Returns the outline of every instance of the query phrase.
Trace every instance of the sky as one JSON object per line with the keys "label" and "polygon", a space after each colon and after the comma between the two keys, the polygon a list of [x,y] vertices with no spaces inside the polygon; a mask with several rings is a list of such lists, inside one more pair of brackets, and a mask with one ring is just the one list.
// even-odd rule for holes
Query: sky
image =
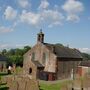
{"label": "sky", "polygon": [[44,41],[48,43],[54,43],[52,44],[59,43],[60,43],[66,46],[69,45],[69,47],[76,48],[83,52],[85,52],[90,53],[90,9],[90,0],[0,0],[0,50],[5,49],[16,48],[20,48],[25,46],[28,45],[32,46],[36,44],[37,42],[37,32],[38,34],[41,28],[42,30],[45,35],[45,39]]}

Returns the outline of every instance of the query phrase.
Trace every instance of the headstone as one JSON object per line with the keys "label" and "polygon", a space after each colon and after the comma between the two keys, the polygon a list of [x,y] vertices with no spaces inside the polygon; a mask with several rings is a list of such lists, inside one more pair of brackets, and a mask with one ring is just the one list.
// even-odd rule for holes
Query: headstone
{"label": "headstone", "polygon": [[39,90],[39,85],[37,80],[31,79],[27,76],[14,76],[16,77],[10,76],[12,77],[8,77],[7,82],[8,88],[9,86],[9,90]]}

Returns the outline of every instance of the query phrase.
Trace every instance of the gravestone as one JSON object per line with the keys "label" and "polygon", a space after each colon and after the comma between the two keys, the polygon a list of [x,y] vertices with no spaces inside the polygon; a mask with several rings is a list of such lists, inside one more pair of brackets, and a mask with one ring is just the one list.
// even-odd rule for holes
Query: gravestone
{"label": "gravestone", "polygon": [[16,75],[18,76],[8,76],[7,79],[7,85],[9,88],[9,90],[39,90],[39,85],[37,80],[31,79],[27,76],[22,76],[24,75],[20,76]]}

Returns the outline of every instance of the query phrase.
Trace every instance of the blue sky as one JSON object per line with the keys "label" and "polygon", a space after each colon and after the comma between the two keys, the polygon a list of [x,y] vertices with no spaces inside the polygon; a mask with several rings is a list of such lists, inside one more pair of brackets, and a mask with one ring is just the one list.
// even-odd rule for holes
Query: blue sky
{"label": "blue sky", "polygon": [[90,0],[0,0],[0,49],[7,48],[5,49],[22,47],[26,45],[28,45],[33,46],[37,41],[37,32],[38,34],[41,28],[45,34],[45,42],[50,43],[60,43],[65,45],[66,46],[68,45],[73,48],[77,48],[81,51],[90,53],[90,13]]}

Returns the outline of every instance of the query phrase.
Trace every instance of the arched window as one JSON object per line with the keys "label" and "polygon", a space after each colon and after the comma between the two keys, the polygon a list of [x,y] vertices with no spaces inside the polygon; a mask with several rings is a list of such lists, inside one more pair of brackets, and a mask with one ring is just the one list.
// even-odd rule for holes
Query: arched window
{"label": "arched window", "polygon": [[35,53],[33,51],[32,55],[32,59],[34,62],[35,58]]}
{"label": "arched window", "polygon": [[32,72],[32,68],[29,68],[29,74],[33,73]]}

